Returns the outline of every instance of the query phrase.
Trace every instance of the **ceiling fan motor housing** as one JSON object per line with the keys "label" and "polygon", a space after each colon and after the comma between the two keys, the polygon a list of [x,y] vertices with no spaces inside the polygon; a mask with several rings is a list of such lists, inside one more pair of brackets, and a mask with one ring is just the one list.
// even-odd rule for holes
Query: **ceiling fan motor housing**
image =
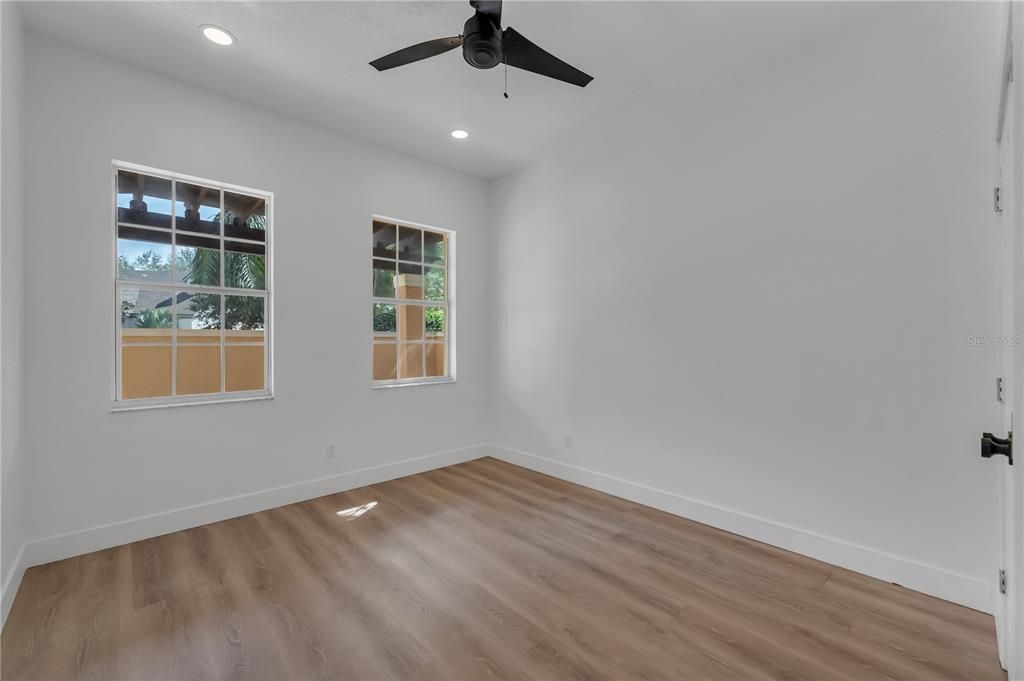
{"label": "ceiling fan motor housing", "polygon": [[486,15],[477,12],[465,22],[463,34],[463,55],[466,62],[477,69],[490,69],[502,62],[501,39],[500,31]]}

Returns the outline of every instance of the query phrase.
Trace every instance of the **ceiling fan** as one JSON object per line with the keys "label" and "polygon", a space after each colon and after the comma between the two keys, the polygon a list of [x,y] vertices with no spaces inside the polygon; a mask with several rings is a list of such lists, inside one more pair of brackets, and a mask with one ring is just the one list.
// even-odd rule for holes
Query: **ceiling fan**
{"label": "ceiling fan", "polygon": [[431,40],[402,49],[370,62],[379,72],[439,55],[461,45],[465,62],[478,69],[490,69],[499,64],[503,64],[583,87],[591,81],[592,77],[561,60],[539,47],[510,27],[501,30],[502,0],[469,0],[476,13],[465,22],[462,35]]}

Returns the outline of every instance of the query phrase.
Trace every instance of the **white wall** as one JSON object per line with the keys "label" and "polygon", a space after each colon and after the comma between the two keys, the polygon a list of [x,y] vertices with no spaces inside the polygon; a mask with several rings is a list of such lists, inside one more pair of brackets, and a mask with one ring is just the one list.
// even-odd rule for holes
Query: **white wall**
{"label": "white wall", "polygon": [[2,44],[0,109],[0,189],[0,317],[0,519],[0,622],[13,600],[13,590],[7,589],[12,583],[16,589],[20,576],[16,559],[26,535],[24,505],[27,477],[27,464],[22,435],[22,354],[21,334],[23,314],[22,260],[24,253],[24,208],[21,194],[24,156],[23,138],[24,68],[22,30],[17,7],[9,2],[0,3],[0,40]]}
{"label": "white wall", "polygon": [[[485,443],[491,432],[487,380],[490,340],[486,322],[490,269],[484,186],[481,181],[372,147],[30,32],[27,41],[28,119],[26,317],[26,435],[33,460],[32,511],[27,532],[33,540],[406,459]],[[110,413],[112,364],[110,163],[114,158],[275,192],[275,401]],[[458,384],[385,390],[370,389],[370,217],[373,212],[457,230],[458,238]],[[325,459],[326,443],[337,442],[337,459]],[[52,558],[52,546],[32,560]]]}
{"label": "white wall", "polygon": [[[735,527],[756,526],[749,517],[788,527],[807,539],[836,539],[834,549],[916,564],[936,579],[963,580],[986,608],[996,569],[995,466],[978,458],[978,434],[999,427],[994,392],[996,350],[970,347],[967,336],[996,334],[996,233],[991,208],[1001,11],[996,3],[880,5],[869,15],[753,68],[740,79],[698,92],[680,89],[675,104],[656,108],[627,102],[616,127],[585,129],[545,161],[498,182],[495,193],[499,379],[498,444],[537,456],[537,467],[620,489],[613,477],[678,495],[721,509],[737,511]],[[572,433],[572,448],[563,447],[563,433]]]}

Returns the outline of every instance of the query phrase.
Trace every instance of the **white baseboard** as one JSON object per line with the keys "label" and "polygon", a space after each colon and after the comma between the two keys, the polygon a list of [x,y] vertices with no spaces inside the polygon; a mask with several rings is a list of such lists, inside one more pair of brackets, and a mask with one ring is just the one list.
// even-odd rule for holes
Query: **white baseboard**
{"label": "white baseboard", "polygon": [[26,545],[22,544],[12,565],[0,586],[0,631],[5,622],[24,574],[28,566],[26,560]]}
{"label": "white baseboard", "polygon": [[487,456],[489,449],[486,445],[477,445],[456,450],[413,458],[200,504],[31,541],[23,545],[18,557],[3,586],[0,627],[5,620],[25,570],[30,567],[236,517],[447,466]]}
{"label": "white baseboard", "polygon": [[982,581],[902,557],[725,508],[591,470],[513,449],[496,445],[489,448],[492,457],[661,510],[876,578],[987,613],[993,612],[995,587]]}
{"label": "white baseboard", "polygon": [[1008,633],[1003,629],[1006,622],[1006,609],[1007,605],[1006,600],[998,594],[998,588],[993,595],[993,611],[997,644],[998,657],[1000,665],[1004,670],[1008,670],[1010,662],[1008,658],[1010,643],[1008,640]]}

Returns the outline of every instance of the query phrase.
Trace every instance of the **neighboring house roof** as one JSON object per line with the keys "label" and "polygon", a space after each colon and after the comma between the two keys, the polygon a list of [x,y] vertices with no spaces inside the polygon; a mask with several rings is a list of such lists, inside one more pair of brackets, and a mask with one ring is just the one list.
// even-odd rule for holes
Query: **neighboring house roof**
{"label": "neighboring house roof", "polygon": [[[135,324],[134,314],[145,309],[169,309],[172,305],[172,298],[167,291],[144,289],[130,289],[126,287],[122,289],[122,300],[131,306],[131,312],[127,318],[122,321],[126,328],[133,328]],[[182,305],[193,298],[194,294],[186,292],[178,292],[174,298],[178,306],[177,315],[179,320],[184,319],[190,319],[194,317],[192,310]]]}
{"label": "neighboring house roof", "polygon": [[[122,291],[122,299],[130,304],[137,309],[158,308],[165,308],[172,305],[172,300],[167,291],[144,289],[132,289],[124,288]],[[191,300],[193,296],[193,293],[183,292],[178,292],[176,298],[176,303],[180,305]]]}

